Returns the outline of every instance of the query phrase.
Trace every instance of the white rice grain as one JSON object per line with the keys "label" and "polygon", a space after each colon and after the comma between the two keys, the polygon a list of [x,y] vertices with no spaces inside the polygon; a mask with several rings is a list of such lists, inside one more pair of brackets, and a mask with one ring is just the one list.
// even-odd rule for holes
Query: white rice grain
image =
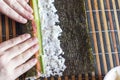
{"label": "white rice grain", "polygon": [[[56,14],[57,10],[54,5],[54,0],[39,0],[39,11],[41,24],[43,39],[43,47],[44,55],[42,55],[44,58],[44,64],[45,74],[41,74],[41,77],[48,77],[57,75],[58,76],[62,76],[62,74],[66,67],[64,63],[65,63],[65,60],[61,55],[65,54],[64,53],[61,48],[60,45],[60,40],[58,38],[61,34],[62,30],[59,25],[57,25],[55,24],[60,22],[59,20],[59,16]],[[36,77],[31,77],[30,80],[34,80],[35,78]]]}
{"label": "white rice grain", "polygon": [[60,55],[64,54],[64,53],[61,48],[60,45],[60,40],[58,38],[61,34],[62,30],[59,25],[56,25],[56,23],[60,22],[59,20],[59,16],[56,14],[57,10],[54,5],[54,0],[40,0],[39,3],[39,9],[40,13],[41,25],[42,29],[43,41],[44,57],[44,62],[45,74],[41,74],[41,77],[48,77],[58,75],[58,76],[62,76],[62,74],[66,67],[64,64],[65,63],[65,59]]}

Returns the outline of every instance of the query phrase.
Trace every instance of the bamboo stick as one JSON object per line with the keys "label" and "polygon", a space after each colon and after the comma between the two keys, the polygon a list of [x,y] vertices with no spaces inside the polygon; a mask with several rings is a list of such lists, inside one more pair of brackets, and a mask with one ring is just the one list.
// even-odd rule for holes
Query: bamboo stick
{"label": "bamboo stick", "polygon": [[72,76],[72,80],[75,80],[75,76],[73,74]]}
{"label": "bamboo stick", "polygon": [[95,72],[92,72],[92,80],[95,80]]}
{"label": "bamboo stick", "polygon": [[119,10],[120,8],[120,0],[118,0]]}
{"label": "bamboo stick", "polygon": [[6,40],[10,39],[9,38],[9,27],[8,23],[9,25],[8,21],[8,17],[6,15],[5,18],[5,26],[4,26],[6,30]]}
{"label": "bamboo stick", "polygon": [[13,37],[16,37],[16,28],[15,21],[12,20],[12,25],[13,33]]}
{"label": "bamboo stick", "polygon": [[51,77],[51,80],[54,80],[54,77]]}
{"label": "bamboo stick", "polygon": [[[115,55],[116,56],[116,64],[117,64],[117,66],[119,65],[118,49],[117,49],[116,38],[115,38],[115,33],[114,32],[111,32],[112,33],[113,45],[114,45],[114,49],[116,53]],[[108,11],[109,20],[110,20],[110,28],[111,28],[111,30],[114,30],[114,25],[113,26],[112,15],[110,11]],[[106,5],[107,5],[108,10],[110,10],[110,4],[109,4],[109,0],[106,0]],[[113,5],[115,5],[114,1],[112,0],[113,2],[112,3],[113,3]],[[119,32],[118,32],[118,35],[119,35]],[[117,21],[119,21],[117,20]],[[114,6],[115,7],[115,6]],[[115,13],[116,14],[116,13]],[[119,30],[118,30],[119,31]]]}
{"label": "bamboo stick", "polygon": [[62,80],[61,77],[58,77],[58,80]]}
{"label": "bamboo stick", "polygon": [[[100,61],[98,52],[98,48],[96,36],[96,33],[92,33],[93,37],[95,50],[96,56],[97,65],[98,69],[99,79],[102,80],[101,77],[102,73],[101,72]],[[90,12],[90,17],[91,21],[90,19],[91,23],[92,31],[94,32],[95,31],[95,27],[93,17],[93,13],[91,12],[92,10],[91,4],[91,0],[88,0],[88,5]]]}
{"label": "bamboo stick", "polygon": [[[120,0],[118,0],[119,10],[120,8]],[[119,34],[118,36],[120,36]]]}
{"label": "bamboo stick", "polygon": [[88,74],[85,74],[85,80],[89,80]]}
{"label": "bamboo stick", "polygon": [[106,42],[109,56],[110,62],[110,67],[113,68],[114,67],[113,62],[113,60],[111,50],[109,37],[108,30],[107,26],[108,28],[107,24],[106,17],[104,9],[104,5],[103,0],[100,0],[101,7],[102,11],[102,15],[104,27],[104,31],[106,31],[105,34],[106,38]]}
{"label": "bamboo stick", "polygon": [[44,78],[44,80],[49,80],[46,78]]}
{"label": "bamboo stick", "polygon": [[67,75],[66,77],[65,75],[65,80],[69,80]]}
{"label": "bamboo stick", "polygon": [[[100,20],[100,16],[98,11],[96,11],[96,16],[98,27],[100,40],[102,53],[103,65],[104,63],[104,70],[106,74],[108,72],[107,67],[106,58],[105,54],[104,45],[102,34],[101,25]],[[98,5],[97,0],[94,0],[95,10],[98,10]]]}
{"label": "bamboo stick", "polygon": [[0,13],[0,44],[2,41],[2,16],[1,18],[2,15]]}
{"label": "bamboo stick", "polygon": [[[12,20],[12,25],[13,37],[16,37],[17,33],[16,35],[16,28],[15,21]],[[19,78],[17,79],[19,80]]]}
{"label": "bamboo stick", "polygon": [[[119,42],[120,44],[120,27],[118,19],[117,11],[116,10],[116,5],[115,7],[116,3],[115,5],[115,0],[112,0],[114,12],[116,25],[118,32],[118,36]],[[120,2],[119,0],[118,1]]]}
{"label": "bamboo stick", "polygon": [[78,76],[78,80],[82,80],[82,75],[80,73]]}

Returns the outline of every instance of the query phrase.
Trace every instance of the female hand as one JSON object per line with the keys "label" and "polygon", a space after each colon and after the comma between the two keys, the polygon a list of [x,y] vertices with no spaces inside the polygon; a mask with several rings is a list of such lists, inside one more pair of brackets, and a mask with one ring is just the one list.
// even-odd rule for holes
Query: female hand
{"label": "female hand", "polygon": [[0,80],[14,80],[27,71],[31,68],[37,63],[37,59],[34,58],[30,60],[28,59],[30,58],[37,52],[39,48],[38,45],[38,40],[35,38],[30,38],[30,35],[29,34],[26,34],[22,35],[18,37],[12,39],[4,42],[0,44]]}
{"label": "female hand", "polygon": [[29,20],[32,20],[33,18],[33,14],[32,16],[33,11],[31,7],[28,5],[29,0],[0,0],[0,12],[13,19],[18,22],[22,23],[26,23],[28,19]]}
{"label": "female hand", "polygon": [[117,67],[116,67],[110,70],[105,77],[104,80],[120,80],[120,66],[119,66]]}

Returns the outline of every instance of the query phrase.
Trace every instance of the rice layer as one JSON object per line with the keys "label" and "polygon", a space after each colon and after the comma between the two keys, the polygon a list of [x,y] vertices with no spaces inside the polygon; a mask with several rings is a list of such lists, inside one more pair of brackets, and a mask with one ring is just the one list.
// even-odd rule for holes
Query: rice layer
{"label": "rice layer", "polygon": [[59,25],[55,24],[58,23],[59,23],[59,17],[56,13],[57,11],[54,5],[54,0],[40,0],[39,3],[39,8],[41,23],[43,39],[43,43],[44,55],[43,54],[44,58],[44,64],[45,74],[41,74],[41,77],[48,77],[58,75],[58,76],[62,76],[62,74],[66,67],[64,64],[65,63],[65,59],[62,56],[64,53],[61,48],[60,45],[60,40],[58,38],[61,34],[62,31]]}

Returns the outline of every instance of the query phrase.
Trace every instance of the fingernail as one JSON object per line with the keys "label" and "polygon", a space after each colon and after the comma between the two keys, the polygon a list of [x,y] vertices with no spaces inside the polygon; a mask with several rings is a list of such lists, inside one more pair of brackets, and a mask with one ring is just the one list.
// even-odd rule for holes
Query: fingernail
{"label": "fingernail", "polygon": [[26,9],[31,13],[33,13],[33,9],[28,5],[27,4]]}
{"label": "fingernail", "polygon": [[27,23],[27,19],[22,18],[21,21],[23,23]]}
{"label": "fingernail", "polygon": [[30,38],[31,36],[31,35],[27,33],[23,35],[27,38]]}
{"label": "fingernail", "polygon": [[28,17],[31,21],[33,19],[33,15],[28,15]]}

